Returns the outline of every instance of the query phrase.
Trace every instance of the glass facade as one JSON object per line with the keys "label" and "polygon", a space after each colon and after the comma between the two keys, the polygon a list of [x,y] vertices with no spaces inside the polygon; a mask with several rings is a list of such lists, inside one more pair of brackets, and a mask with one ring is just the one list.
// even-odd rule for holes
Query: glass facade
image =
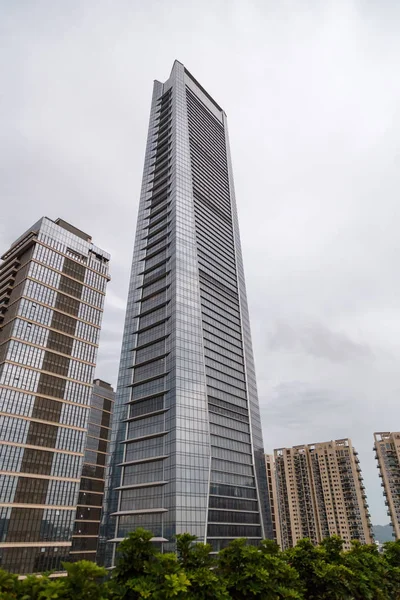
{"label": "glass facade", "polygon": [[[105,480],[105,466],[111,429],[111,424],[115,393],[112,387],[104,381],[97,379],[94,383],[90,406],[87,429],[86,444],[82,468],[77,506],[69,560],[71,561],[86,560],[95,561],[98,547],[99,531],[101,519],[101,507],[103,503]],[[90,498],[95,500],[92,505]]]}
{"label": "glass facade", "polygon": [[[119,374],[108,481],[105,521],[109,537],[116,542],[142,522],[167,549],[173,549],[173,535],[187,531],[211,543],[217,551],[233,538],[245,536],[255,541],[272,535],[256,384],[225,113],[180,63],[176,62],[166,83],[155,82],[151,109],[149,130]],[[112,563],[112,544],[108,544],[106,564]]]}
{"label": "glass facade", "polygon": [[[109,255],[92,244],[91,237],[63,221],[43,218],[18,239],[3,256],[0,270],[0,567],[21,574],[61,568],[61,562],[67,559],[71,548],[77,504],[82,493],[82,463],[89,440],[95,439],[91,452],[100,452],[100,436],[87,436],[93,379],[106,285],[109,279],[108,273]],[[90,432],[96,435],[95,424],[89,423]]]}

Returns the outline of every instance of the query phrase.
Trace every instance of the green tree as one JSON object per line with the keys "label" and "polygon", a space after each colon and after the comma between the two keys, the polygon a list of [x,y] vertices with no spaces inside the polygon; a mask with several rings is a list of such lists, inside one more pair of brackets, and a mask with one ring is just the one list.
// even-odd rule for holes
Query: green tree
{"label": "green tree", "polygon": [[330,542],[326,539],[321,546],[316,547],[307,539],[300,540],[296,546],[286,551],[285,556],[287,561],[297,572],[301,580],[305,599],[310,600],[352,600],[351,584],[353,576],[352,571],[341,563],[340,550],[342,543],[338,538],[331,538]]}
{"label": "green tree", "polygon": [[321,542],[320,546],[325,552],[324,557],[327,562],[337,564],[342,564],[343,556],[343,550],[344,542],[338,535],[333,535],[333,536],[326,538]]}
{"label": "green tree", "polygon": [[151,541],[153,534],[143,529],[137,529],[121,542],[117,550],[117,563],[113,575],[110,590],[113,598],[136,600],[142,599],[160,600],[172,598],[179,600],[187,597],[186,592],[191,584],[175,554],[160,554]]}
{"label": "green tree", "polygon": [[387,589],[390,598],[394,600],[400,600],[400,540],[393,542],[388,542],[384,544],[384,552],[382,556],[385,572],[385,579],[387,583]]}
{"label": "green tree", "polygon": [[12,600],[18,597],[17,595],[19,586],[18,577],[17,575],[11,574],[4,570],[0,569],[0,600]]}
{"label": "green tree", "polygon": [[195,537],[187,533],[176,537],[177,554],[160,554],[151,542],[152,534],[142,529],[131,534],[119,546],[117,566],[110,580],[106,578],[107,571],[87,561],[63,565],[67,575],[62,577],[40,576],[29,576],[21,580],[17,576],[0,569],[0,600],[378,600],[400,600],[400,541],[385,543],[383,555],[379,553],[375,545],[363,545],[353,541],[350,551],[343,551],[343,541],[335,536],[325,540],[317,547],[305,538],[294,547],[282,553],[274,542],[265,539],[258,547],[248,545],[246,540],[235,540],[216,556],[212,554],[210,545],[198,543]]}
{"label": "green tree", "polygon": [[13,599],[18,600],[103,600],[109,598],[107,585],[101,581],[107,574],[106,570],[89,561],[82,561],[74,563],[64,563],[63,567],[68,575],[54,578],[44,575],[30,575],[19,581],[17,576],[0,571],[0,600],[7,600]]}
{"label": "green tree", "polygon": [[45,575],[38,576],[34,575],[29,575],[24,579],[20,580],[19,583],[18,597],[22,600],[40,600],[45,597],[46,591],[50,583],[49,577]]}
{"label": "green tree", "polygon": [[89,561],[84,560],[74,563],[63,563],[63,568],[67,571],[67,576],[63,580],[65,592],[65,598],[74,598],[74,600],[102,600],[108,597],[108,593],[107,586],[102,582],[107,574],[107,570]]}
{"label": "green tree", "polygon": [[154,560],[147,561],[144,565],[144,574],[133,577],[126,582],[126,586],[129,591],[129,598],[136,600],[148,598],[152,600],[166,600],[172,598],[178,600],[182,600],[188,598],[187,593],[190,585],[190,581],[181,567],[175,554],[164,554],[158,553]]}
{"label": "green tree", "polygon": [[262,553],[265,554],[269,555],[273,555],[278,556],[281,552],[279,545],[274,541],[272,540],[266,539],[261,541],[260,548]]}
{"label": "green tree", "polygon": [[387,564],[394,568],[400,567],[400,539],[395,541],[389,542],[384,543],[383,548],[384,548],[384,552],[383,556]]}
{"label": "green tree", "polygon": [[202,568],[212,568],[215,564],[215,559],[211,553],[213,548],[208,544],[198,543],[197,541],[197,537],[188,533],[176,535],[176,544],[178,560],[185,570],[190,571]]}
{"label": "green tree", "polygon": [[119,545],[117,549],[117,554],[116,567],[113,573],[113,579],[118,583],[123,584],[132,578],[144,575],[145,571],[145,567],[150,561],[154,560],[157,551],[154,545],[151,541],[153,534],[143,528],[139,528],[135,531],[130,533]]}
{"label": "green tree", "polygon": [[352,570],[353,576],[351,584],[351,588],[354,600],[393,600],[389,593],[388,583],[392,575],[387,567],[387,563],[379,553],[375,544],[367,545],[362,545],[359,541],[353,540],[351,550],[343,554],[343,562],[345,566]]}
{"label": "green tree", "polygon": [[190,580],[190,598],[198,600],[224,600],[230,598],[225,583],[213,570],[216,561],[212,553],[212,547],[208,544],[198,543],[196,537],[186,533],[176,536],[177,544],[177,554],[179,562]]}
{"label": "green tree", "polygon": [[217,573],[226,581],[226,586],[231,598],[235,600],[261,599],[266,600],[291,599],[298,600],[302,598],[300,582],[296,572],[284,559],[281,553],[272,553],[268,551],[268,543],[260,548],[248,545],[245,539],[238,539],[230,543],[228,547],[219,553]]}

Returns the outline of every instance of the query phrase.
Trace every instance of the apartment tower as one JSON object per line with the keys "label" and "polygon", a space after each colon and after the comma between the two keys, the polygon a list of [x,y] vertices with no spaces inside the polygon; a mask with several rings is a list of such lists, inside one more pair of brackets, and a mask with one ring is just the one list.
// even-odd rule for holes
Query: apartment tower
{"label": "apartment tower", "polygon": [[383,493],[385,497],[385,503],[388,508],[388,516],[390,516],[392,525],[396,539],[400,539],[400,432],[379,432],[374,434],[374,445],[375,457],[378,461],[379,475],[382,479],[381,485],[383,488]]}
{"label": "apartment tower", "polygon": [[278,506],[278,499],[276,477],[276,471],[274,457],[275,456],[266,454],[265,457],[265,463],[267,479],[267,486],[271,516],[273,531],[273,540],[281,547],[281,541],[280,526]]}
{"label": "apartment tower", "polygon": [[155,542],[164,543],[164,549],[173,549],[173,535],[187,531],[210,543],[216,552],[234,538],[246,537],[255,544],[265,536],[272,537],[272,527],[267,495],[264,455],[239,234],[225,113],[182,64],[176,61],[168,81],[154,83],[146,154],[120,366],[114,422],[112,458],[110,469],[108,509],[117,521],[110,536],[116,543],[132,530],[142,525],[153,532]]}
{"label": "apartment tower", "polygon": [[93,379],[106,285],[108,281],[109,255],[92,243],[91,237],[60,219],[53,221],[44,216],[18,239],[2,257],[0,269],[0,539],[0,566],[9,571],[22,574],[62,568],[60,564],[69,557],[78,503],[89,507],[79,491],[88,424]]}
{"label": "apartment tower", "polygon": [[357,452],[349,439],[347,439],[274,450],[277,477],[278,503],[281,531],[282,549],[294,546],[301,538],[309,538],[315,545],[331,535],[339,535],[345,542],[345,548],[349,548],[351,540],[355,539],[365,544],[372,543],[372,530],[364,486]]}

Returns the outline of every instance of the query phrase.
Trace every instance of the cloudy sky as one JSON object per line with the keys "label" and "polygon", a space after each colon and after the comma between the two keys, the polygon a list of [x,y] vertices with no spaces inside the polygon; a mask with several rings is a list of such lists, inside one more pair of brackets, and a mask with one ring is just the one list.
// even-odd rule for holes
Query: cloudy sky
{"label": "cloudy sky", "polygon": [[114,383],[116,379],[153,79],[167,80],[174,58],[180,59],[223,107],[228,116],[266,449],[350,436],[359,451],[374,523],[388,523],[372,451],[373,431],[400,430],[400,284],[399,280],[400,100],[400,3],[395,0],[169,0],[120,0],[16,1],[0,0],[0,251],[4,249],[40,216],[62,217],[92,234],[95,243],[112,253],[112,280],[108,292],[97,375]]}

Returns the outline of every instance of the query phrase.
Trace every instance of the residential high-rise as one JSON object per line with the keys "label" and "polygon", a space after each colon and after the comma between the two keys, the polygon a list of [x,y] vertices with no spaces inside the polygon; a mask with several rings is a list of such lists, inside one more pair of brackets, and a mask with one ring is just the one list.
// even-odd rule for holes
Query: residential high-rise
{"label": "residential high-rise", "polygon": [[265,454],[265,462],[267,478],[267,486],[273,531],[273,540],[281,547],[281,541],[280,526],[278,506],[278,500],[276,478],[276,471],[274,459],[274,455]]}
{"label": "residential high-rise", "polygon": [[111,427],[111,423],[115,393],[111,385],[97,378],[94,383],[90,406],[88,421],[86,444],[79,490],[78,503],[69,561],[84,560],[95,561],[98,547],[98,540],[104,494],[105,480],[105,468]]}
{"label": "residential high-rise", "polygon": [[272,526],[268,503],[263,446],[236,208],[225,113],[182,64],[176,61],[168,81],[154,83],[148,138],[120,366],[112,439],[113,446],[110,470],[108,511],[117,518],[111,536],[116,542],[141,525],[153,532],[155,541],[165,542],[164,549],[173,549],[173,534],[188,531],[211,544],[216,552],[233,538],[248,537],[254,544],[265,536],[272,537]]}
{"label": "residential high-rise", "polygon": [[347,439],[274,450],[277,477],[278,503],[281,531],[282,549],[293,547],[301,538],[309,538],[315,544],[332,535],[339,535],[345,542],[345,548],[349,548],[351,540],[356,539],[363,543],[371,543],[373,538],[369,512],[357,452],[349,439]]}
{"label": "residential high-rise", "polygon": [[71,547],[85,447],[93,379],[109,265],[109,255],[94,245],[90,236],[60,219],[53,221],[44,216],[18,239],[2,257],[0,274],[0,565],[3,569],[22,574],[60,568],[60,563],[68,558]]}
{"label": "residential high-rise", "polygon": [[374,445],[375,457],[378,461],[379,475],[382,479],[383,493],[385,497],[385,503],[388,508],[388,516],[390,516],[396,539],[400,538],[400,432],[379,432],[374,434]]}

